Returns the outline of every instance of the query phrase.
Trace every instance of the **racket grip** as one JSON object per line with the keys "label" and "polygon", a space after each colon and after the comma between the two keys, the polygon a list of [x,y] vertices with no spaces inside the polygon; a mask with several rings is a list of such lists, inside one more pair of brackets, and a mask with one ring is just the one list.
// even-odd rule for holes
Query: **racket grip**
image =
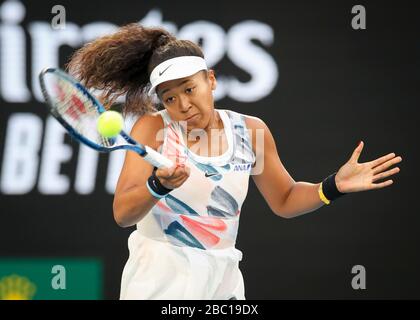
{"label": "racket grip", "polygon": [[143,158],[154,166],[159,168],[162,167],[169,167],[173,166],[173,162],[169,159],[164,156],[153,149],[147,146],[145,146],[146,154]]}

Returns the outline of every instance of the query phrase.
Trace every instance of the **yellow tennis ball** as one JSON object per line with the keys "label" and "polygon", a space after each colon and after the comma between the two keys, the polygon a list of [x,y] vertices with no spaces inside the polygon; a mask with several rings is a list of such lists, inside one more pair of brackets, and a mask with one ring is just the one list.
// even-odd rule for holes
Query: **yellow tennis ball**
{"label": "yellow tennis ball", "polygon": [[124,124],[124,121],[122,116],[119,112],[113,111],[104,111],[99,117],[97,123],[97,129],[99,133],[103,136],[107,138],[111,138],[117,136],[123,128]]}

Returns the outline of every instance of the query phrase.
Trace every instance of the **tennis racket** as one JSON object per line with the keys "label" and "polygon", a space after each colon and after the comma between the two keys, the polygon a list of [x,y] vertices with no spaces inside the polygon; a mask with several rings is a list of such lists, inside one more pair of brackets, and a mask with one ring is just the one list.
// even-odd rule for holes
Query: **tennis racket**
{"label": "tennis racket", "polygon": [[151,148],[137,142],[122,130],[116,138],[108,138],[101,136],[97,130],[97,121],[101,113],[106,111],[102,104],[80,83],[64,71],[54,68],[45,68],[39,75],[40,86],[44,97],[49,107],[49,111],[67,131],[72,137],[92,148],[100,152],[109,152],[122,149],[129,150],[136,152],[155,167],[171,167],[173,162]]}

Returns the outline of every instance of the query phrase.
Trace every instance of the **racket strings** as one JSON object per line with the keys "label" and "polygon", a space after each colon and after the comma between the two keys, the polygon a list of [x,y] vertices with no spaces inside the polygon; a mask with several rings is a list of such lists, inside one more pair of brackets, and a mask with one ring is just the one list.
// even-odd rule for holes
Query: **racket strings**
{"label": "racket strings", "polygon": [[94,142],[106,147],[110,147],[115,144],[115,140],[106,138],[99,134],[96,128],[97,121],[100,114],[92,100],[73,84],[57,76],[54,85],[54,104],[56,111],[73,129]]}

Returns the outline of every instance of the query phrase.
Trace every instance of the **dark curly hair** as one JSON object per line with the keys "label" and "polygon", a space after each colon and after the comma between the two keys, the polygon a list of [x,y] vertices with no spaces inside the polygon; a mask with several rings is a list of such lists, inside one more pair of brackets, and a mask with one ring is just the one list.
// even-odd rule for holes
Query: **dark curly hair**
{"label": "dark curly hair", "polygon": [[103,94],[100,98],[106,108],[110,108],[118,98],[125,95],[125,103],[122,110],[125,114],[130,113],[140,115],[157,110],[160,104],[158,101],[153,101],[147,95],[147,91],[150,86],[149,79],[150,74],[157,65],[166,60],[181,56],[198,56],[204,58],[203,50],[196,44],[187,40],[180,40],[163,28],[154,27],[147,28],[135,22],[121,27],[113,34],[104,36],[86,44],[72,55],[67,66],[68,71],[88,88],[102,90]]}

